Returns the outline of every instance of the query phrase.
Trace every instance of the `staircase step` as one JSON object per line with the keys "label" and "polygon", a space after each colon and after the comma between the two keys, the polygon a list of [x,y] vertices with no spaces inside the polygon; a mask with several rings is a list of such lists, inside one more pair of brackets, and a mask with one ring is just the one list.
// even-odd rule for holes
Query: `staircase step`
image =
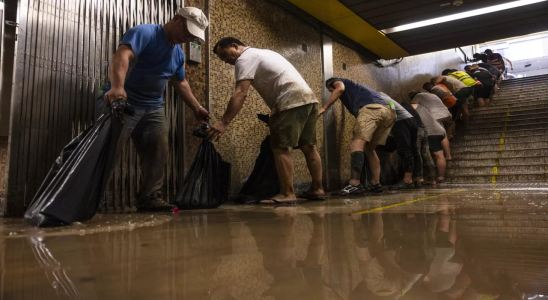
{"label": "staircase step", "polygon": [[515,143],[522,143],[541,142],[548,141],[548,137],[543,134],[534,134],[534,135],[511,137],[506,136],[505,138],[500,137],[494,138],[489,138],[485,137],[481,140],[481,135],[478,139],[466,140],[458,140],[453,143],[451,147],[464,146],[469,146],[492,145],[499,145],[503,144],[503,145]]}
{"label": "staircase step", "polygon": [[501,151],[499,150],[495,151],[473,152],[464,152],[458,153],[452,151],[452,159],[451,164],[457,163],[457,161],[462,160],[482,160],[493,159],[516,158],[541,157],[548,156],[548,149],[525,149],[521,150],[505,150]]}
{"label": "staircase step", "polygon": [[503,145],[488,145],[466,146],[460,146],[458,145],[451,147],[451,153],[475,152],[495,151],[508,150],[524,150],[531,149],[548,148],[548,142],[543,141],[541,142],[514,143],[506,143]]}
{"label": "staircase step", "polygon": [[524,101],[516,101],[501,103],[494,102],[492,106],[474,108],[473,110],[475,114],[479,114],[487,112],[497,111],[501,111],[501,109],[506,109],[507,112],[509,107],[510,111],[511,111],[515,108],[527,106],[536,106],[546,104],[548,103],[548,99],[544,98],[543,99],[539,99]]}
{"label": "staircase step", "polygon": [[477,134],[470,134],[459,136],[457,140],[453,141],[453,143],[458,144],[464,140],[476,140],[504,138],[520,137],[524,137],[538,135],[544,135],[548,134],[548,129],[539,129],[526,130],[506,131],[504,135],[500,132],[489,133]]}
{"label": "staircase step", "polygon": [[499,107],[495,106],[489,107],[492,110],[487,110],[484,108],[483,110],[475,109],[470,110],[471,115],[473,118],[480,117],[491,117],[497,114],[505,114],[509,112],[511,114],[515,112],[538,111],[545,110],[548,106],[548,102],[543,104],[539,104],[535,103],[511,107],[509,111],[507,107]]}
{"label": "staircase step", "polygon": [[[465,131],[464,135],[473,134],[497,133],[512,131],[528,130],[539,129],[548,129],[548,118],[542,123],[538,123],[518,125],[508,125],[506,126],[498,124],[494,126],[488,127],[478,128],[474,128],[466,130]],[[461,131],[459,126],[457,130]],[[473,126],[476,127],[478,126]]]}
{"label": "staircase step", "polygon": [[545,174],[547,169],[546,165],[541,164],[539,165],[528,165],[506,166],[502,166],[476,167],[469,167],[451,168],[446,171],[447,176],[457,175],[464,176],[489,175],[508,175],[531,174]]}
{"label": "staircase step", "polygon": [[541,157],[537,156],[535,157],[522,157],[502,158],[480,159],[457,160],[447,161],[447,166],[450,168],[466,168],[489,167],[500,167],[521,166],[540,165],[544,164],[548,164],[548,156]]}
{"label": "staircase step", "polygon": [[537,110],[531,113],[513,114],[508,115],[504,114],[500,114],[496,117],[484,118],[476,118],[478,117],[471,118],[470,124],[477,124],[497,122],[512,121],[516,121],[530,119],[542,118],[548,116],[548,110],[544,111]]}
{"label": "staircase step", "polygon": [[519,126],[537,124],[548,122],[548,118],[546,117],[532,117],[532,118],[517,120],[512,120],[504,121],[506,120],[495,122],[491,122],[475,124],[471,126],[472,130],[474,130],[486,128],[501,128],[513,126]]}
{"label": "staircase step", "polygon": [[531,96],[542,94],[548,90],[548,83],[543,85],[538,85],[533,88],[529,87],[523,88],[524,89],[518,88],[511,88],[510,90],[502,89],[504,90],[499,90],[496,96],[494,96],[498,98],[508,96],[517,96],[522,95],[522,97]]}
{"label": "staircase step", "polygon": [[490,114],[480,114],[471,116],[471,123],[488,122],[493,120],[495,121],[499,118],[504,118],[508,117],[512,119],[518,119],[527,118],[527,116],[540,116],[548,114],[548,105],[540,107],[537,107],[533,109],[513,111],[508,112],[507,110],[503,112],[496,113]]}
{"label": "staircase step", "polygon": [[529,96],[525,97],[519,97],[519,96],[503,98],[497,98],[493,100],[493,106],[500,106],[509,104],[522,103],[534,102],[537,101],[548,100],[548,97],[544,93],[540,95]]}
{"label": "staircase step", "polygon": [[545,174],[530,174],[508,175],[500,175],[480,174],[475,175],[454,175],[446,178],[449,183],[454,184],[480,184],[503,183],[528,182],[545,182],[548,178]]}

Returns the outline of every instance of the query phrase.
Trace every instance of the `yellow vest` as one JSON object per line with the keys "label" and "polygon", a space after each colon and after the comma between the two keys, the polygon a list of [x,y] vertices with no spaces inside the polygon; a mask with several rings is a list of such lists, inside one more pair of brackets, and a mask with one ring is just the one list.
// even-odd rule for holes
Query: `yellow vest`
{"label": "yellow vest", "polygon": [[467,86],[469,87],[474,86],[477,84],[476,80],[475,80],[469,76],[466,72],[462,71],[457,71],[447,75],[458,80],[462,82]]}

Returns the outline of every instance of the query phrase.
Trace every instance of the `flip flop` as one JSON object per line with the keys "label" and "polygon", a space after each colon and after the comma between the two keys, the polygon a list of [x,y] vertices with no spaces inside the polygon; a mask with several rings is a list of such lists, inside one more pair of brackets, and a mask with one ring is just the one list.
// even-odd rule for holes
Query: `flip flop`
{"label": "flip flop", "polygon": [[325,197],[323,196],[314,195],[310,194],[309,193],[305,191],[296,197],[299,198],[306,199],[310,201],[324,201],[325,199]]}
{"label": "flip flop", "polygon": [[447,183],[447,180],[445,179],[441,180],[437,180],[435,181],[439,184]]}
{"label": "flip flop", "polygon": [[[281,202],[273,198],[267,198],[269,199],[265,199],[259,200],[253,203],[254,204],[265,205],[296,205],[296,202]],[[272,203],[263,203],[260,201],[272,201]]]}

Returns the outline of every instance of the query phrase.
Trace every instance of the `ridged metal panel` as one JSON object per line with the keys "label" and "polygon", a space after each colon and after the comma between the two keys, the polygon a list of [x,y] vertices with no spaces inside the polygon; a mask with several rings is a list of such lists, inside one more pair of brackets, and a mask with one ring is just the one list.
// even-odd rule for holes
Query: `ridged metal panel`
{"label": "ridged metal panel", "polygon": [[[108,65],[125,31],[133,26],[144,23],[163,24],[171,19],[178,7],[182,7],[184,0],[21,0],[19,7],[19,26],[13,106],[12,130],[10,148],[10,165],[8,181],[7,215],[14,216],[22,215],[61,149],[74,137],[93,123],[95,116],[95,102],[100,93],[100,86],[108,81]],[[139,165],[136,151],[130,141],[116,167],[107,191],[102,209],[108,211],[125,211],[135,205],[134,200],[139,184]],[[169,138],[170,150],[166,173],[165,194],[167,198],[174,194],[183,177],[183,102],[177,99],[172,87],[168,86],[164,95],[167,119],[170,125]]]}

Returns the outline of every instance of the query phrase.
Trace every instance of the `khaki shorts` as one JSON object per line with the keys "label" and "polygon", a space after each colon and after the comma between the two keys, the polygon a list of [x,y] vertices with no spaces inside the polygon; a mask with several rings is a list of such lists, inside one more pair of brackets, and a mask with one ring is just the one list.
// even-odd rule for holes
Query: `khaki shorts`
{"label": "khaki shorts", "polygon": [[362,140],[379,145],[385,145],[387,138],[389,135],[392,127],[396,120],[396,111],[391,109],[390,105],[370,104],[360,108],[353,131],[353,140]]}
{"label": "khaki shorts", "polygon": [[272,148],[291,148],[299,146],[314,145],[317,143],[316,134],[316,125],[318,118],[318,103],[313,103],[293,108],[279,112],[271,116],[269,120],[269,125],[271,137],[270,142]]}

